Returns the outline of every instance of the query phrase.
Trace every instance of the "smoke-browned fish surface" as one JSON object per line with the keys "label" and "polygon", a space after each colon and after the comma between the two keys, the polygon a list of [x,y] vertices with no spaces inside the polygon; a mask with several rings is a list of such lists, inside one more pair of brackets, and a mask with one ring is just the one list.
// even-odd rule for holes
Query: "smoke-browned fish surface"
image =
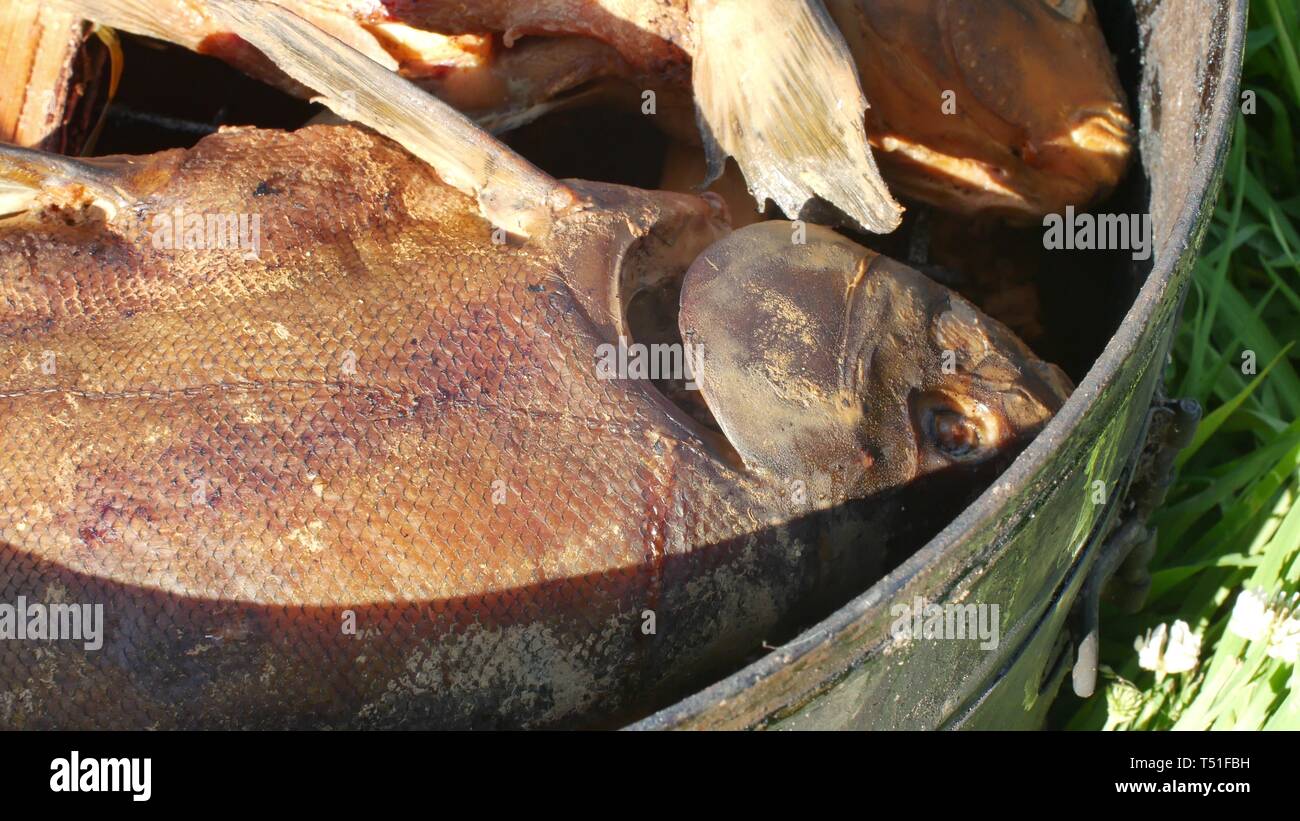
{"label": "smoke-browned fish surface", "polygon": [[[5,148],[5,174],[30,194],[0,226],[0,602],[103,604],[102,648],[87,651],[79,641],[0,641],[0,718],[5,727],[332,726],[550,726],[612,722],[725,668],[815,603],[848,594],[880,570],[887,534],[908,527],[886,496],[916,480],[997,459],[1044,422],[1066,394],[1065,382],[1004,330],[937,285],[818,228],[796,245],[788,223],[770,223],[730,235],[705,199],[573,183],[589,208],[562,216],[544,240],[500,243],[473,203],[394,143],[351,126],[317,126],[293,133],[230,129],[188,149],[88,166]],[[623,306],[630,293],[678,279],[684,268],[682,338],[704,346],[703,397],[728,439],[695,423],[646,380],[602,377],[600,347],[629,332]],[[956,373],[946,373],[943,351],[956,351]]]}
{"label": "smoke-browned fish surface", "polygon": [[[851,192],[838,192],[827,168],[851,169],[872,160],[839,152],[855,142],[841,109],[862,113],[856,98],[865,90],[867,136],[887,182],[900,196],[961,213],[996,213],[1016,221],[1033,221],[1071,205],[1083,208],[1105,196],[1123,177],[1132,151],[1133,125],[1091,3],[1038,0],[824,0],[849,50],[823,62],[797,33],[797,17],[781,11],[777,0],[712,0],[689,5],[683,0],[603,0],[587,3],[500,0],[471,4],[426,0],[379,4],[360,0],[281,0],[281,4],[496,129],[506,129],[564,105],[610,100],[641,108],[646,90],[657,94],[655,122],[678,138],[699,138],[690,124],[692,74],[707,133],[736,155],[753,191],[794,216],[803,202],[799,178],[872,230],[881,231],[893,218],[867,218]],[[113,17],[143,0],[77,0],[110,21],[222,57],[255,75],[285,85],[285,80],[265,58],[228,30],[202,0],[157,0],[143,19]],[[830,66],[855,61],[862,91]],[[870,190],[870,180],[845,172],[847,184]],[[711,151],[715,174],[724,152]]]}
{"label": "smoke-browned fish surface", "polygon": [[[647,710],[738,665],[748,654],[860,590],[968,498],[1056,411],[1070,386],[1003,327],[922,275],[817,226],[774,221],[730,232],[716,199],[549,178],[430,98],[299,17],[270,6],[222,1],[223,14],[287,73],[400,145],[358,126],[313,126],[294,133],[230,128],[187,150],[82,161],[0,145],[0,637],[0,723],[7,727],[439,727],[608,725]],[[647,295],[674,310],[633,310]],[[648,361],[640,339],[664,339]]]}
{"label": "smoke-browned fish surface", "polygon": [[[696,50],[693,68],[700,135],[715,165],[734,155],[757,198],[771,198],[792,215],[820,196],[867,230],[885,234],[898,226],[902,211],[882,181],[867,144],[862,117],[866,104],[845,42],[819,0],[675,0],[527,3],[492,2],[470,5],[441,2],[382,5],[291,0],[282,4],[300,18],[388,67],[436,78],[451,68],[472,70],[484,95],[503,95],[488,107],[547,105],[557,85],[545,76],[553,61],[520,60],[521,75],[501,82],[500,73],[482,69],[482,47],[457,34],[500,34],[506,46],[525,34],[575,34],[611,44],[628,70],[679,85],[692,67],[687,55]],[[234,25],[231,13],[257,4],[252,0],[58,0],[62,4],[100,22],[216,54],[257,75],[276,80],[275,70],[264,56],[248,49],[248,30]],[[754,37],[786,40],[778,51],[737,50],[738,20],[765,27]],[[587,80],[615,66],[580,54]],[[465,104],[476,95],[463,83],[445,85]],[[519,112],[505,111],[492,117],[500,123],[519,121]],[[699,45],[712,40],[717,44],[715,61]],[[742,128],[735,117],[743,111],[748,125]],[[565,78],[585,79],[565,67]]]}

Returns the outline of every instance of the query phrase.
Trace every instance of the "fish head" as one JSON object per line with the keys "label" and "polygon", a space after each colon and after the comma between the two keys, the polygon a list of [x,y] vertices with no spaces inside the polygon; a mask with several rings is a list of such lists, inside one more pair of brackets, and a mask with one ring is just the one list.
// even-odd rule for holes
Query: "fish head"
{"label": "fish head", "polygon": [[895,195],[972,216],[995,214],[1019,224],[1033,224],[1071,204],[1080,208],[1104,198],[1122,179],[1133,155],[1136,129],[1120,79],[1093,5],[1085,0],[827,0],[826,6],[850,45],[870,107],[866,121],[875,156]]}
{"label": "fish head", "polygon": [[789,481],[804,480],[811,493],[832,503],[900,487],[933,473],[968,473],[1018,452],[1068,398],[1071,383],[1059,369],[1038,359],[1009,329],[983,314],[964,298],[903,264],[874,253],[826,228],[774,220],[737,230],[702,253],[687,272],[682,291],[680,325],[683,341],[700,350],[699,388],[718,425],[748,469]]}

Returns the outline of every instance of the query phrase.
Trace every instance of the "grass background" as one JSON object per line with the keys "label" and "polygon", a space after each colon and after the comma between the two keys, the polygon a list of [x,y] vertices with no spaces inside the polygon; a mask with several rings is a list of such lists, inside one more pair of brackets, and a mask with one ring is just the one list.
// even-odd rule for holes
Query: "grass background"
{"label": "grass background", "polygon": [[[1054,709],[1055,725],[1071,728],[1158,729],[1177,728],[1300,729],[1300,666],[1266,657],[1262,642],[1248,642],[1225,630],[1234,602],[1244,587],[1293,593],[1300,582],[1300,350],[1300,183],[1296,157],[1300,128],[1300,19],[1295,0],[1253,0],[1242,91],[1255,93],[1256,111],[1240,115],[1226,168],[1222,192],[1198,263],[1167,379],[1170,395],[1196,397],[1207,412],[1192,446],[1180,456],[1178,480],[1154,522],[1159,528],[1159,547],[1152,565],[1153,585],[1144,610],[1132,617],[1109,608],[1102,613],[1102,686],[1092,700],[1080,701],[1067,688]],[[1160,676],[1139,668],[1133,641],[1149,628],[1183,619],[1202,637],[1199,667],[1190,673]],[[1253,358],[1256,373],[1243,372]]]}

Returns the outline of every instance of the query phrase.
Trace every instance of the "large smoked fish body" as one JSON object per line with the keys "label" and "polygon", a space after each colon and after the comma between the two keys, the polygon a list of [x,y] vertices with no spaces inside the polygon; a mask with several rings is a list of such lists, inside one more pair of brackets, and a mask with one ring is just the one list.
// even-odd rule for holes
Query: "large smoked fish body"
{"label": "large smoked fish body", "polygon": [[[116,162],[101,193],[69,184],[0,229],[0,603],[103,605],[102,647],[87,650],[83,641],[0,641],[0,725],[7,727],[477,727],[609,724],[734,665],[814,599],[867,581],[879,564],[884,521],[796,506],[787,483],[762,480],[729,465],[643,381],[601,379],[595,363],[601,325],[565,277],[589,262],[569,244],[498,242],[471,202],[391,142],[352,127],[312,127],[293,134],[231,129],[190,149]],[[669,194],[629,193],[659,225],[700,227],[653,236],[619,213],[590,242],[601,249],[672,240],[688,256],[713,239],[705,201]]]}

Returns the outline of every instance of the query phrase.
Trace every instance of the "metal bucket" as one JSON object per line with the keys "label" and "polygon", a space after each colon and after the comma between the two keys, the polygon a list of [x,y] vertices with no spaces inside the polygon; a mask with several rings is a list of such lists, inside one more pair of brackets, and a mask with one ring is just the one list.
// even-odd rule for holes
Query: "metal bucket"
{"label": "metal bucket", "polygon": [[[1161,474],[1168,469],[1169,445],[1186,436],[1194,409],[1160,399],[1163,369],[1204,230],[1216,199],[1221,168],[1238,108],[1238,87],[1246,34],[1247,0],[1095,0],[1140,119],[1141,170],[1146,178],[1133,187],[1137,209],[1152,214],[1155,250],[1152,263],[1126,272],[1136,298],[1113,337],[1063,410],[996,483],[923,548],[871,588],[793,640],[732,675],[632,725],[636,729],[703,728],[857,729],[982,727],[1025,728],[1039,727],[1066,674],[1073,669],[1075,690],[1086,695],[1095,681],[1097,602],[1102,587],[1135,543],[1150,542],[1142,521],[1161,496]],[[997,649],[981,649],[979,642],[893,638],[894,605],[916,602],[997,605],[1001,629]]]}

